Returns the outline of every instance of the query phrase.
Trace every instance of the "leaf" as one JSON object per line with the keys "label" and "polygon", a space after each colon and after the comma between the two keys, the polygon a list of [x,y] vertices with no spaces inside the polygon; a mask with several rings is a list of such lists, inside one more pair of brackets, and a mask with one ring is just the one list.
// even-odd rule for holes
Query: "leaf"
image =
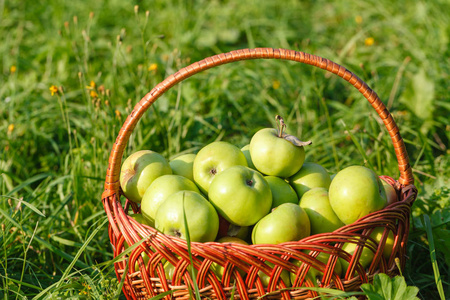
{"label": "leaf", "polygon": [[450,223],[450,210],[449,208],[445,208],[442,210],[438,210],[434,212],[431,216],[431,223],[434,230],[436,227],[440,227],[447,224],[448,223]]}
{"label": "leaf", "polygon": [[445,296],[441,277],[437,260],[436,255],[436,251],[434,241],[433,232],[429,216],[426,213],[423,217],[425,227],[429,246],[430,256],[432,264],[436,284],[441,300],[445,300]]}
{"label": "leaf", "polygon": [[424,69],[420,69],[418,73],[413,76],[411,83],[407,90],[403,94],[400,101],[407,106],[409,110],[422,120],[427,120],[432,119],[433,115],[434,107],[433,105],[434,93],[435,90],[433,81],[430,80],[426,74]]}
{"label": "leaf", "polygon": [[186,238],[186,242],[187,242],[189,256],[191,268],[191,276],[194,286],[195,292],[195,296],[197,300],[200,300],[201,298],[199,291],[199,289],[197,283],[195,270],[193,260],[191,249],[191,245],[190,234],[186,215],[185,208],[185,195],[183,192],[183,219]]}
{"label": "leaf", "polygon": [[310,145],[312,144],[312,141],[310,141],[304,142],[300,140],[296,137],[292,135],[286,134],[283,133],[282,138],[290,142],[294,145],[300,147]]}
{"label": "leaf", "polygon": [[381,273],[375,275],[372,285],[368,283],[361,285],[361,288],[367,296],[369,300],[416,300],[419,289],[413,286],[407,286],[407,285],[403,276],[398,276],[391,278],[385,274]]}
{"label": "leaf", "polygon": [[154,297],[150,298],[150,300],[158,300],[163,298],[168,295],[171,295],[174,291],[175,290],[170,290],[165,292],[164,292]]}
{"label": "leaf", "polygon": [[[435,245],[437,250],[442,253],[447,253],[450,248],[450,230],[446,229],[436,228],[438,229],[433,229],[433,234],[435,238]],[[448,266],[449,265],[450,267],[450,255],[444,255],[445,260]]]}
{"label": "leaf", "polygon": [[294,145],[300,147],[312,144],[312,142],[310,141],[304,142],[300,140],[295,136],[291,135],[285,133],[284,130],[286,127],[284,120],[280,115],[276,115],[275,118],[277,123],[278,133],[278,137],[282,138],[288,141]]}

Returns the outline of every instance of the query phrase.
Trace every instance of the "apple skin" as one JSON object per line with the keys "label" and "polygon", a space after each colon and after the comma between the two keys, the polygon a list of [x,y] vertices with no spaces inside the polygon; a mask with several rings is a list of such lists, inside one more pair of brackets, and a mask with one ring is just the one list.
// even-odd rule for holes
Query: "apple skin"
{"label": "apple skin", "polygon": [[[149,226],[154,227],[154,224],[147,221],[142,214],[138,213],[134,214],[132,214],[129,216],[138,222],[138,223]],[[148,255],[144,252],[142,252],[141,255],[146,266],[149,260],[149,259]],[[140,262],[136,261],[135,266],[135,270],[138,271],[139,269],[139,263]],[[125,240],[124,244],[124,248],[125,250],[129,248],[129,246],[127,242]]]}
{"label": "apple skin", "polygon": [[[364,269],[365,269],[370,266],[371,263],[374,257],[374,253],[369,248],[365,247],[364,247],[361,253],[359,260],[359,262],[363,268]],[[357,244],[353,243],[344,243],[344,244],[341,249],[352,255],[355,253],[356,248]],[[349,262],[343,258],[339,258],[340,262],[342,266],[342,274],[345,276],[349,266]]]}
{"label": "apple skin", "polygon": [[266,181],[268,182],[271,189],[272,195],[272,209],[284,203],[293,203],[298,204],[299,200],[295,191],[285,180],[279,177],[273,176],[265,176]]}
{"label": "apple skin", "polygon": [[289,177],[296,173],[302,166],[305,158],[305,152],[303,147],[296,146],[290,142],[283,138],[278,137],[277,130],[272,128],[264,128],[255,133],[251,139],[250,144],[250,152],[253,163],[257,170],[266,175],[270,175],[285,178]]}
{"label": "apple skin", "polygon": [[[383,251],[383,255],[386,260],[389,260],[390,257],[393,249],[395,240],[393,232],[390,229],[387,237]],[[370,237],[374,239],[377,243],[380,243],[385,227],[378,227],[374,229],[370,235]]]}
{"label": "apple skin", "polygon": [[350,224],[370,213],[383,209],[387,203],[386,194],[380,179],[373,171],[363,166],[350,166],[338,172],[329,187],[329,198],[331,206],[338,217],[344,224]]}
{"label": "apple skin", "polygon": [[153,227],[154,227],[154,223],[150,222],[146,219],[145,218],[142,214],[143,213],[135,213],[137,214],[132,214],[129,216],[138,222],[138,223],[146,225]]}
{"label": "apple skin", "polygon": [[305,162],[299,171],[289,178],[289,184],[294,188],[297,194],[300,201],[304,193],[312,188],[318,187],[322,187],[328,189],[330,185],[331,179],[329,174],[324,167],[316,163],[309,162]]}
{"label": "apple skin", "polygon": [[170,161],[169,162],[170,167],[171,167],[173,174],[182,176],[187,178],[192,181],[194,181],[193,174],[193,163],[196,156],[196,154],[184,154],[179,156],[178,156]]}
{"label": "apple skin", "polygon": [[[310,279],[315,285],[316,283],[316,279],[320,280],[324,273],[320,271],[311,266],[308,271],[306,277]],[[317,260],[325,264],[326,265],[327,264],[330,257],[330,254],[322,252],[320,252],[316,257]],[[335,264],[334,268],[334,272],[337,276],[341,276],[342,274],[342,266],[339,258],[338,258]],[[294,283],[296,277],[296,273],[290,273],[290,278],[292,283]],[[294,259],[293,264],[299,267],[303,264],[301,261],[295,260]],[[307,253],[307,250],[303,252]]]}
{"label": "apple skin", "polygon": [[217,242],[222,243],[236,243],[246,245],[248,245],[248,243],[242,239],[237,237],[225,236],[217,240]]}
{"label": "apple skin", "polygon": [[249,237],[250,227],[248,226],[240,226],[232,224],[219,214],[219,232],[217,238],[218,239],[222,237],[234,237],[247,241],[248,237]]}
{"label": "apple skin", "polygon": [[250,152],[250,144],[248,144],[241,148],[241,150],[245,156],[247,161],[248,167],[252,169],[257,170],[253,163]]}
{"label": "apple skin", "polygon": [[173,278],[174,273],[175,269],[175,266],[170,263],[169,261],[165,261],[165,263],[163,265],[165,275],[167,280],[172,280]]}
{"label": "apple skin", "polygon": [[141,211],[143,215],[149,222],[154,223],[155,218],[157,210],[161,204],[167,199],[167,197],[179,191],[186,190],[194,191],[200,193],[199,189],[197,187],[194,182],[185,177],[178,175],[164,175],[155,179],[152,183],[147,189],[142,198],[141,205]]}
{"label": "apple skin", "polygon": [[272,203],[272,196],[269,184],[267,182],[259,172],[244,166],[233,166],[217,174],[210,184],[208,197],[210,201],[220,215],[232,224],[240,226],[249,226],[254,224],[267,214],[269,213]]}
{"label": "apple skin", "polygon": [[381,178],[381,182],[385,190],[386,195],[387,199],[387,205],[389,205],[398,201],[397,193],[396,192],[393,186],[388,183],[382,179]]}
{"label": "apple skin", "polygon": [[230,224],[226,236],[233,237],[235,237],[243,240],[246,241],[248,240],[250,233],[250,227],[248,226],[240,226],[232,224]]}
{"label": "apple skin", "polygon": [[138,203],[140,203],[143,195],[150,184],[158,177],[167,174],[172,174],[172,171],[168,162],[161,154],[150,150],[142,150],[134,153],[125,159],[122,165],[120,175],[120,185],[124,194],[128,200]]}
{"label": "apple skin", "polygon": [[[163,265],[165,275],[167,280],[173,280],[173,278],[175,271],[175,266],[173,265],[168,261],[164,260],[165,261]],[[186,267],[186,271],[191,275],[191,271],[192,269],[191,265],[189,265]],[[195,276],[197,276],[198,272],[197,268],[196,270],[195,268],[194,271]]]}
{"label": "apple skin", "polygon": [[[222,243],[235,243],[244,245],[248,245],[249,244],[245,241],[239,238],[235,237],[226,236],[221,238],[220,238],[215,242]],[[210,268],[215,274],[217,276],[220,281],[223,277],[224,267],[217,263],[213,262],[212,261]],[[246,273],[242,269],[236,268],[241,276],[244,277]]]}
{"label": "apple skin", "polygon": [[277,244],[290,241],[297,241],[310,235],[310,222],[307,213],[298,204],[288,203],[284,203],[277,207],[272,212],[261,219],[254,227],[252,231],[252,244]]}
{"label": "apple skin", "polygon": [[203,242],[214,241],[217,235],[219,227],[219,220],[218,215],[213,206],[199,193],[192,191],[180,191],[171,195],[161,204],[156,213],[155,220],[155,228],[165,234],[181,238],[186,240],[183,211],[184,211],[187,219],[188,228],[191,242]]}
{"label": "apple skin", "polygon": [[[280,277],[281,279],[287,287],[291,287],[290,273],[285,269],[282,269]],[[267,287],[269,284],[270,280],[270,276],[266,275],[263,271],[258,271],[258,276],[259,276],[264,287]],[[274,264],[270,262],[266,261],[265,263],[272,268],[274,267]]]}
{"label": "apple skin", "polygon": [[331,232],[345,225],[337,216],[333,210],[330,204],[327,189],[318,187],[319,188],[313,188],[304,193],[300,201],[299,205],[305,210],[308,215],[311,225],[311,235],[322,233]]}
{"label": "apple skin", "polygon": [[208,195],[210,185],[215,176],[219,174],[223,171],[232,166],[238,165],[247,166],[247,161],[244,154],[238,147],[230,143],[222,141],[218,141],[209,144],[202,148],[197,154],[193,164],[193,173],[194,181],[202,192],[206,195]]}

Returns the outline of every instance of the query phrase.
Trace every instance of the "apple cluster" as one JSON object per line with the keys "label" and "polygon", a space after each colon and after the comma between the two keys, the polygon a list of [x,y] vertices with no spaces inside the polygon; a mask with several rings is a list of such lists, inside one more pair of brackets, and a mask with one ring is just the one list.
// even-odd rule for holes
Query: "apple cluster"
{"label": "apple cluster", "polygon": [[[133,216],[138,221],[155,228],[165,234],[186,239],[186,222],[191,242],[233,242],[245,244],[277,244],[290,241],[296,241],[313,234],[331,232],[368,214],[381,209],[396,200],[396,193],[392,186],[382,180],[371,170],[362,166],[350,166],[332,175],[319,163],[305,162],[305,146],[311,142],[302,142],[293,136],[285,134],[281,125],[278,129],[264,128],[255,133],[248,144],[241,148],[225,141],[215,141],[205,146],[195,154],[183,154],[169,161],[160,154],[150,150],[141,150],[130,155],[123,163],[120,175],[120,182],[123,193],[129,200],[140,204],[141,213]],[[360,256],[366,265],[373,259],[373,253],[369,249]],[[378,229],[371,234],[376,241],[381,239],[384,230]],[[355,249],[355,244],[344,244],[343,249],[352,255]],[[349,262],[341,260],[335,270],[345,269]],[[329,259],[324,253],[316,258],[325,262]],[[389,238],[393,243],[393,234],[389,231]]]}
{"label": "apple cluster", "polygon": [[280,130],[265,128],[258,131],[251,139],[250,143],[240,149],[231,143],[220,141],[213,142],[205,146],[196,154],[183,154],[168,162],[160,153],[149,150],[138,151],[129,156],[123,163],[120,176],[120,182],[123,193],[128,199],[141,205],[141,212],[147,224],[166,234],[185,238],[183,215],[186,217],[191,240],[199,242],[213,241],[218,237],[229,236],[238,237],[250,242],[250,238],[241,232],[251,232],[251,242],[255,244],[276,244],[284,242],[298,240],[311,234],[331,232],[387,205],[387,193],[391,202],[395,200],[395,192],[389,184],[383,183],[373,171],[363,166],[351,166],[331,176],[324,167],[317,163],[305,162],[304,147]]}

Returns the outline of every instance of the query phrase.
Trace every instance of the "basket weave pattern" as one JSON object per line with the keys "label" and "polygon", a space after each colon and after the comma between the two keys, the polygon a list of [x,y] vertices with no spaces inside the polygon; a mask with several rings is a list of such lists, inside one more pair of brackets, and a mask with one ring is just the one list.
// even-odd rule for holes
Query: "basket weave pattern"
{"label": "basket weave pattern", "polygon": [[[123,208],[120,201],[121,193],[119,181],[120,168],[126,144],[135,126],[146,110],[164,93],[177,83],[201,71],[234,61],[263,58],[295,61],[324,69],[341,77],[350,83],[369,101],[384,123],[393,143],[401,176],[398,180],[385,176],[381,176],[395,188],[400,200],[379,211],[366,216],[331,233],[313,235],[298,241],[274,245],[245,245],[226,243],[191,243],[191,251],[196,272],[196,282],[202,298],[219,299],[228,299],[232,296],[237,299],[256,299],[264,295],[266,299],[305,299],[317,296],[317,292],[299,288],[288,288],[281,278],[282,270],[296,274],[292,287],[313,287],[317,285],[305,276],[309,269],[314,268],[324,273],[320,283],[320,287],[330,287],[348,291],[358,290],[361,284],[371,282],[374,274],[382,272],[393,276],[399,272],[395,261],[397,257],[403,270],[405,264],[411,206],[417,195],[406,149],[398,128],[391,115],[374,91],[363,81],[345,68],[327,59],[302,52],[282,49],[260,48],[239,50],[213,56],[192,64],[171,75],[152,89],[135,107],[126,120],[118,135],[110,155],[102,201],[109,220],[109,234],[115,257],[121,255],[127,245],[140,244],[129,253],[127,261],[120,261],[115,264],[116,275],[120,281],[124,277],[123,291],[128,299],[147,299],[167,291],[173,291],[166,299],[191,299],[194,288],[187,242],[178,238],[165,235],[150,227],[140,224],[128,216],[128,211],[139,212],[138,205],[127,200]],[[358,261],[364,247],[374,253],[374,259],[365,271]],[[390,230],[395,238],[391,256],[387,260],[383,255],[383,249]],[[346,259],[350,263],[346,273],[339,277],[334,270],[338,258]],[[386,228],[379,244],[369,237],[375,227]],[[176,267],[172,280],[167,280],[163,266],[166,260]],[[357,245],[353,256],[342,250],[343,243],[353,243]],[[218,264],[224,267],[221,277],[212,271],[211,264]],[[315,258],[322,252],[330,254],[327,263],[323,263]],[[269,284],[265,288],[259,276],[262,272],[270,276]],[[143,260],[143,252],[149,257],[148,263]],[[303,262],[300,267],[292,262],[296,260]]]}

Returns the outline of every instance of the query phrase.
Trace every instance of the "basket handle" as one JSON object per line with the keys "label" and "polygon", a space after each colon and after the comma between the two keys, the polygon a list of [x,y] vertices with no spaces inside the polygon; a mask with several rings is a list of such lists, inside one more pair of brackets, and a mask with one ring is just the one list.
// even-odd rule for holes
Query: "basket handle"
{"label": "basket handle", "polygon": [[397,126],[391,115],[376,93],[362,80],[344,67],[327,59],[317,56],[298,51],[282,49],[264,48],[257,48],[255,49],[242,49],[216,55],[201,60],[181,69],[177,72],[169,76],[157,85],[137,103],[133,110],[128,116],[117,137],[110,155],[102,200],[117,193],[120,187],[119,178],[122,158],[126,145],[133,130],[144,113],[157,99],[174,85],[191,76],[202,71],[216,66],[241,60],[258,59],[277,59],[290,60],[318,67],[335,74],[349,82],[366,98],[376,111],[384,123],[391,137],[397,158],[400,174],[399,183],[405,186],[414,183],[414,179],[412,173],[406,148]]}

